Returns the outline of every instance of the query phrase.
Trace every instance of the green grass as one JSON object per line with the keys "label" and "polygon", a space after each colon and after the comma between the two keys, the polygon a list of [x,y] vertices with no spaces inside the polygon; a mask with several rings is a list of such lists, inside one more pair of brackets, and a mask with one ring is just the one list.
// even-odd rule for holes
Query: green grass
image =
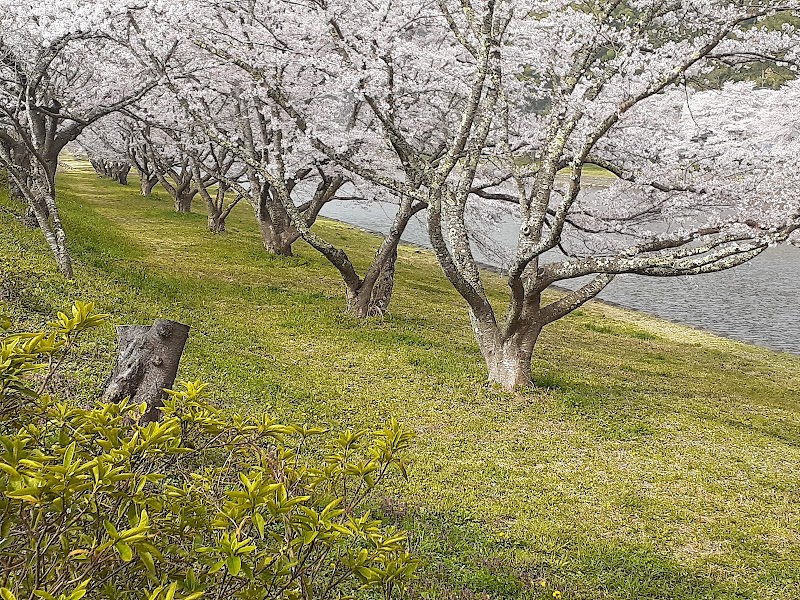
{"label": "green grass", "polygon": [[[612,179],[616,179],[616,175],[605,169],[596,165],[590,164],[585,164],[582,170],[582,174],[584,177],[597,178]],[[565,172],[569,171],[566,168],[564,171]]]}
{"label": "green grass", "polygon": [[[76,282],[60,279],[39,232],[26,230],[11,214],[21,208],[0,199],[0,289],[20,327],[38,327],[75,298],[93,300],[118,323],[148,322],[157,317],[177,318],[193,327],[181,370],[182,377],[209,380],[217,404],[242,412],[267,410],[277,417],[341,427],[376,426],[393,414],[418,431],[410,483],[394,482],[378,510],[412,530],[412,546],[424,562],[408,597],[438,599],[539,598],[541,578],[567,598],[800,599],[800,357],[770,352],[602,304],[592,304],[545,330],[533,365],[538,387],[510,395],[486,386],[484,367],[469,328],[464,305],[444,279],[429,252],[401,247],[397,288],[390,316],[364,323],[343,315],[343,286],[329,264],[301,243],[294,258],[273,258],[263,252],[249,207],[236,207],[226,235],[209,235],[203,214],[176,215],[166,194],[148,200],[139,196],[134,182],[126,189],[80,168],[60,176],[60,203],[76,261]],[[64,383],[77,402],[94,398],[116,353],[112,326],[86,338],[71,363],[78,374]],[[319,230],[345,247],[363,268],[377,244],[374,238],[338,223],[320,222]],[[504,282],[490,276],[492,295],[501,300]]]}

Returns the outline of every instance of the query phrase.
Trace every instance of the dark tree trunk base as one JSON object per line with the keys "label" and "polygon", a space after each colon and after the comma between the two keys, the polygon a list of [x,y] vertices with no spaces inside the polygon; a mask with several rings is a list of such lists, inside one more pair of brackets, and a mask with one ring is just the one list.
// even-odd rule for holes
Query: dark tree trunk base
{"label": "dark tree trunk base", "polygon": [[360,287],[346,290],[347,302],[347,313],[354,317],[362,319],[385,315],[388,311],[391,302],[395,277],[395,267],[397,259],[397,248],[387,257],[375,282],[370,287],[363,284]]}
{"label": "dark tree trunk base", "polygon": [[293,256],[292,245],[300,237],[294,228],[288,228],[282,231],[275,227],[270,223],[259,219],[258,222],[264,248],[270,254],[289,257]]}
{"label": "dark tree trunk base", "polygon": [[294,257],[293,251],[291,246],[282,246],[276,245],[264,244],[264,249],[269,253],[277,256],[290,257]]}
{"label": "dark tree trunk base", "polygon": [[140,191],[142,196],[147,197],[152,196],[152,191],[155,186],[158,182],[157,178],[153,177],[149,178],[141,177],[140,184]]}
{"label": "dark tree trunk base", "polygon": [[175,211],[179,213],[191,213],[191,209],[193,200],[195,194],[190,192],[180,194],[174,198]]}
{"label": "dark tree trunk base", "polygon": [[208,221],[208,228],[210,232],[217,234],[225,233],[226,227],[225,219],[218,216],[217,217],[209,216]]}
{"label": "dark tree trunk base", "polygon": [[110,402],[119,402],[128,397],[134,405],[146,402],[148,409],[139,421],[144,424],[160,419],[165,389],[169,389],[173,386],[182,354],[188,337],[189,326],[171,320],[159,319],[152,326],[142,325],[117,326],[117,332],[119,345],[117,361],[111,374],[106,382],[104,400]]}
{"label": "dark tree trunk base", "polygon": [[130,170],[130,166],[124,165],[117,168],[114,172],[112,178],[117,182],[123,185],[128,186],[128,177]]}

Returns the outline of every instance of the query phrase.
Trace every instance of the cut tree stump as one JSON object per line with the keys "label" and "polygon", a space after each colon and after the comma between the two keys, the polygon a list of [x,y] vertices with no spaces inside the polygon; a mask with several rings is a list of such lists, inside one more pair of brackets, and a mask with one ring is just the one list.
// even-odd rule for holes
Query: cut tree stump
{"label": "cut tree stump", "polygon": [[182,354],[188,337],[190,326],[171,320],[157,319],[152,326],[142,325],[125,325],[117,327],[118,345],[118,357],[113,370],[106,382],[103,399],[108,402],[119,402],[126,398],[130,398],[133,404],[147,403],[147,409],[140,419],[141,425],[160,420],[165,390],[173,387]]}

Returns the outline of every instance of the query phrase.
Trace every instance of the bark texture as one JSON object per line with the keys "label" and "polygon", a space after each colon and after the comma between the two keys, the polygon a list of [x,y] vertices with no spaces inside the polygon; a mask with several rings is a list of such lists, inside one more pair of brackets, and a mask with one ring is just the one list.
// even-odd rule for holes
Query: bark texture
{"label": "bark texture", "polygon": [[23,220],[28,226],[41,229],[47,243],[53,253],[60,270],[66,278],[72,279],[74,275],[71,257],[66,242],[66,236],[56,204],[55,195],[55,178],[58,162],[58,156],[34,156],[29,153],[24,153],[24,161],[14,161],[9,143],[0,144],[0,163],[6,165],[9,179],[28,205]]}
{"label": "bark texture", "polygon": [[[280,256],[293,256],[292,246],[296,240],[300,238],[300,233],[292,224],[291,218],[281,203],[276,191],[272,186],[260,182],[256,179],[251,179],[251,187],[254,181],[259,187],[257,196],[253,195],[249,197],[258,224],[265,250],[272,254]],[[312,219],[306,220],[312,224],[316,218],[315,214]]]}
{"label": "bark texture", "polygon": [[346,284],[347,311],[350,315],[360,318],[366,318],[376,316],[382,316],[388,311],[391,301],[394,283],[395,267],[397,259],[397,249],[395,245],[385,256],[374,259],[374,264],[377,271],[377,276],[357,280],[351,284]]}
{"label": "bark texture", "polygon": [[283,229],[279,223],[278,227],[264,212],[256,215],[264,248],[271,254],[282,256],[293,256],[293,252],[292,247],[294,243],[300,236],[298,232],[290,225]]}
{"label": "bark texture", "polygon": [[148,197],[152,195],[152,191],[154,187],[158,182],[158,178],[154,175],[147,175],[140,172],[140,189],[142,196]]}
{"label": "bark texture", "polygon": [[541,330],[538,326],[526,324],[518,330],[508,335],[500,335],[496,329],[489,331],[481,327],[474,327],[476,338],[487,366],[490,381],[499,385],[509,391],[521,386],[530,386],[533,382],[531,364],[534,348]]}
{"label": "bark texture", "polygon": [[188,337],[190,326],[174,321],[159,318],[152,326],[142,325],[117,326],[117,333],[119,346],[117,361],[112,372],[106,382],[104,401],[117,402],[129,397],[132,403],[139,404],[146,401],[148,409],[139,421],[145,424],[160,419],[164,396],[164,390],[173,387],[182,354]]}
{"label": "bark texture", "polygon": [[175,207],[175,211],[179,213],[190,213],[193,199],[196,194],[196,189],[177,189],[173,195]]}

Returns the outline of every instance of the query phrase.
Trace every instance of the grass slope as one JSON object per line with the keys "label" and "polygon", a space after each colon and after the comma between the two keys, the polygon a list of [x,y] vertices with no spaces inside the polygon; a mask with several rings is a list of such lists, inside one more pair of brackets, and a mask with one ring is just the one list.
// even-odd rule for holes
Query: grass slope
{"label": "grass slope", "polygon": [[[594,303],[547,329],[537,350],[534,366],[538,387],[515,395],[488,388],[463,304],[441,275],[431,254],[408,246],[400,249],[397,291],[390,316],[364,323],[342,315],[343,289],[332,267],[301,243],[295,258],[271,258],[262,250],[249,208],[236,209],[225,236],[207,234],[203,214],[175,215],[165,194],[150,200],[81,168],[60,176],[60,201],[76,262],[77,282],[60,279],[39,232],[24,229],[11,213],[21,208],[0,200],[0,286],[20,326],[38,326],[76,298],[94,300],[120,324],[171,316],[190,324],[192,332],[182,367],[183,378],[202,378],[213,384],[216,402],[239,412],[266,410],[282,418],[346,427],[375,426],[394,414],[419,432],[410,483],[397,483],[379,510],[413,530],[413,548],[424,559],[419,578],[407,592],[410,598],[540,598],[561,590],[565,598],[800,598],[800,358],[737,343],[641,315]],[[77,375],[67,383],[78,401],[92,398],[106,375],[116,350],[112,327],[86,339],[73,362]],[[318,228],[364,266],[377,244],[375,238],[340,224],[322,221]],[[492,293],[502,298],[503,282],[491,279]]]}

